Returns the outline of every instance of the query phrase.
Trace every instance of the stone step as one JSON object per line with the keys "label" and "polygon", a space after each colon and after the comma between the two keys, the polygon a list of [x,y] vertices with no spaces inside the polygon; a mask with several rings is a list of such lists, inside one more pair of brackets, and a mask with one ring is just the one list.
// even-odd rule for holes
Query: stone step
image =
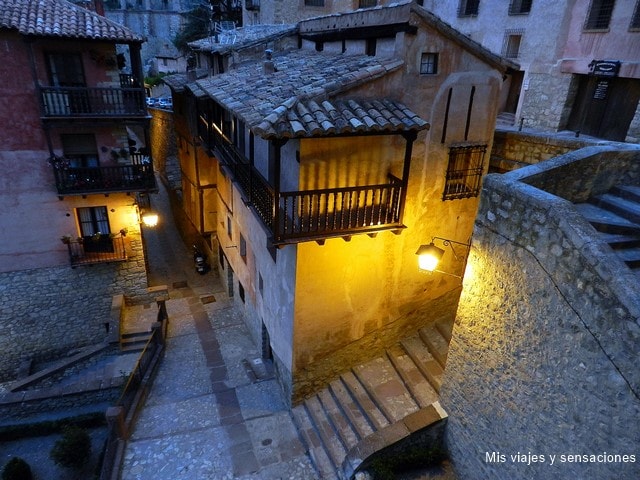
{"label": "stone step", "polygon": [[379,408],[390,422],[394,423],[419,409],[418,405],[415,401],[389,358],[385,355],[353,368],[354,373]]}
{"label": "stone step", "polygon": [[441,365],[435,360],[422,340],[417,334],[402,340],[401,344],[407,353],[411,358],[422,373],[429,381],[436,391],[439,392],[442,383],[443,369]]}
{"label": "stone step", "polygon": [[640,225],[632,222],[603,208],[587,203],[574,204],[575,209],[579,213],[596,228],[599,232],[628,235],[635,235],[640,234]]}
{"label": "stone step", "polygon": [[640,186],[626,185],[615,185],[610,192],[618,196],[635,202],[640,203]]}
{"label": "stone step", "polygon": [[432,355],[444,369],[445,368],[448,352],[449,342],[441,333],[435,324],[431,326],[422,328],[418,332],[420,337],[427,347]]}
{"label": "stone step", "polygon": [[347,387],[350,393],[367,417],[374,430],[379,430],[389,425],[389,421],[385,415],[374,402],[365,388],[356,377],[353,372],[346,372],[339,377]]}
{"label": "stone step", "polygon": [[303,441],[306,445],[312,461],[321,478],[329,480],[338,479],[337,471],[326,450],[304,404],[295,407],[291,410],[294,421]]}
{"label": "stone step", "polygon": [[438,400],[438,394],[430,383],[403,348],[398,345],[391,348],[387,351],[387,354],[415,400],[420,407],[423,408]]}
{"label": "stone step", "polygon": [[452,338],[454,323],[454,318],[449,320],[443,320],[436,322],[436,327],[442,336],[446,339],[447,343],[450,343]]}
{"label": "stone step", "polygon": [[322,443],[329,456],[334,466],[340,466],[346,455],[346,449],[333,426],[322,405],[317,395],[314,395],[304,401],[304,405],[311,420],[314,425]]}
{"label": "stone step", "polygon": [[614,250],[633,248],[640,247],[640,235],[625,235],[605,233],[599,233],[598,238],[602,241],[608,244]]}
{"label": "stone step", "polygon": [[589,200],[599,207],[612,212],[636,224],[640,223],[640,203],[635,201],[618,196],[611,193],[607,193],[595,196]]}
{"label": "stone step", "polygon": [[330,390],[326,388],[318,393],[317,396],[327,417],[328,417],[345,449],[347,451],[354,447],[357,443],[359,439],[358,434],[339,404],[333,396]]}
{"label": "stone step", "polygon": [[341,378],[331,382],[329,388],[335,399],[336,399],[357,435],[360,439],[364,438],[373,433],[374,429],[372,424],[369,419],[365,414],[360,406],[354,399],[354,398]]}
{"label": "stone step", "polygon": [[622,259],[630,268],[640,268],[640,248],[632,248],[634,249],[617,250],[618,257]]}

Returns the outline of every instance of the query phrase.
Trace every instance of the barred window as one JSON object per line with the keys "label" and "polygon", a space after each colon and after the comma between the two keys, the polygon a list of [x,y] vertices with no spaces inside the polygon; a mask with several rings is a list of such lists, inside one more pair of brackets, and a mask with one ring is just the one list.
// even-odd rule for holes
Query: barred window
{"label": "barred window", "polygon": [[324,7],[324,0],[304,0],[304,2],[305,6],[318,7]]}
{"label": "barred window", "polygon": [[520,29],[516,30],[506,30],[503,42],[502,55],[507,58],[518,58],[521,44],[521,42],[524,31]]}
{"label": "barred window", "polygon": [[433,75],[438,73],[438,53],[428,52],[430,53],[423,53],[421,57],[420,70],[420,74],[428,74]]}
{"label": "barred window", "polygon": [[601,30],[608,29],[612,14],[615,2],[615,0],[592,0],[587,18],[585,24],[585,29]]}
{"label": "barred window", "polygon": [[359,4],[358,8],[371,8],[377,6],[377,0],[359,0]]}
{"label": "barred window", "polygon": [[511,0],[509,7],[509,15],[521,15],[530,13],[532,4],[532,0]]}
{"label": "barred window", "polygon": [[450,147],[449,154],[449,161],[446,174],[445,185],[442,200],[449,200],[476,197],[480,194],[482,176],[487,145],[483,144],[480,145],[462,145]]}
{"label": "barred window", "polygon": [[629,28],[632,29],[640,29],[640,0],[636,3],[636,4]]}
{"label": "barred window", "polygon": [[460,0],[458,11],[458,17],[471,16],[478,16],[479,6],[480,0]]}

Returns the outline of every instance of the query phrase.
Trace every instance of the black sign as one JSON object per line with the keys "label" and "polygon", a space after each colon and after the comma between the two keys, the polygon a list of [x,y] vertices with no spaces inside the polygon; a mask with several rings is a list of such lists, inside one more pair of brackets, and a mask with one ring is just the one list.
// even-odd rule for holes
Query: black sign
{"label": "black sign", "polygon": [[618,75],[621,64],[621,61],[611,61],[603,60],[597,61],[593,60],[590,65],[592,74],[598,76],[610,77],[614,77]]}

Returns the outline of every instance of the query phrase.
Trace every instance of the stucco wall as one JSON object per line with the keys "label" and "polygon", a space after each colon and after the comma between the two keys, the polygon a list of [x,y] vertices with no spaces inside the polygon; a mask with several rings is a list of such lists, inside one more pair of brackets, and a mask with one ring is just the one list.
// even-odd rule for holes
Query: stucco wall
{"label": "stucco wall", "polygon": [[[587,192],[574,200],[602,190],[608,177],[634,181],[627,173],[636,171],[622,166],[638,163],[638,154],[623,153],[621,163],[612,151],[598,162],[594,147],[554,160],[507,174],[487,176],[473,238],[473,247],[456,318],[441,395],[443,406],[448,411],[447,444],[458,474],[464,479],[639,478],[640,464],[637,448],[640,436],[637,420],[640,410],[640,377],[635,366],[640,344],[640,290],[636,276],[605,245],[596,240],[591,226],[573,209],[572,203],[526,184],[519,180],[563,191]],[[597,455],[582,462],[569,461],[568,455]],[[561,177],[568,176],[567,182],[541,180]],[[598,455],[636,455],[625,459]],[[535,463],[527,464],[537,454]]]}

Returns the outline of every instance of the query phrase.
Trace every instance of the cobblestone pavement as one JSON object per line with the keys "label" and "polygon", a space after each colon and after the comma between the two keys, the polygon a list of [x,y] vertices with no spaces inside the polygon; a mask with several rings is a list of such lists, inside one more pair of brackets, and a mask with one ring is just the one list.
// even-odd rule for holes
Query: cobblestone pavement
{"label": "cobblestone pavement", "polygon": [[[167,303],[169,326],[166,352],[127,446],[120,480],[296,479],[312,480],[317,477],[298,435],[277,383],[273,377],[259,380],[251,374],[247,361],[260,355],[233,303],[227,299],[213,272],[203,276],[195,275],[190,254],[184,242],[175,232],[164,187],[160,185],[160,194],[154,197],[153,206],[165,219],[161,228],[153,232],[145,232],[150,265],[157,285],[165,278],[169,287],[170,299]],[[209,302],[211,293],[217,299]]]}

